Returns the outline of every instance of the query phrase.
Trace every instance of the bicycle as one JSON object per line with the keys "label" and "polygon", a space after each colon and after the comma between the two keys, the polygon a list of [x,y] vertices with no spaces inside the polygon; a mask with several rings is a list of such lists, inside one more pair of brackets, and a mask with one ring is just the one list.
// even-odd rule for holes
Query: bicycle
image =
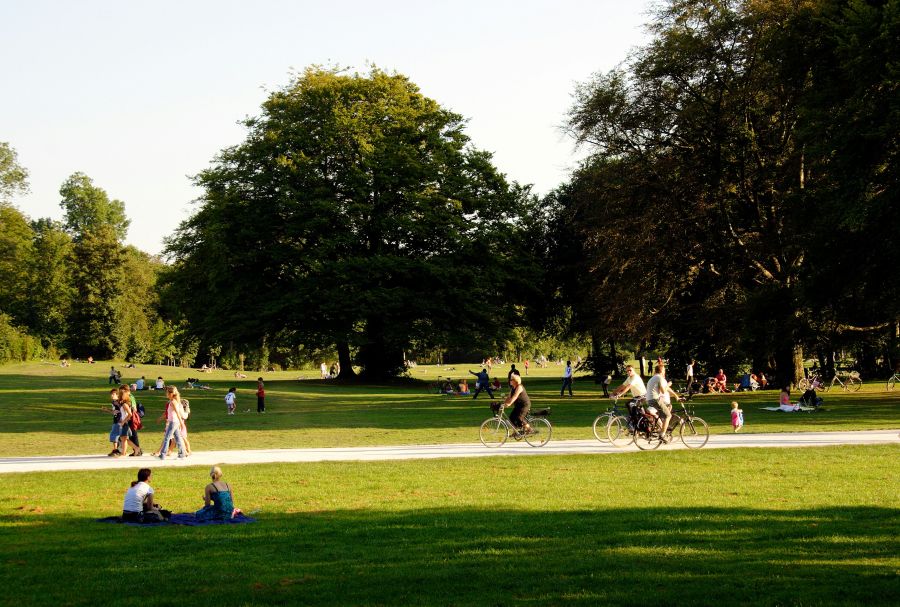
{"label": "bicycle", "polygon": [[[678,401],[682,409],[676,413],[673,406],[672,417],[665,435],[666,442],[671,442],[674,431],[677,427],[680,440],[688,449],[699,449],[706,445],[709,439],[709,428],[707,423],[702,419],[693,415],[693,410],[688,410],[684,401]],[[662,420],[656,415],[640,410],[638,414],[636,429],[633,436],[634,443],[640,450],[652,450],[659,447],[664,438],[661,434]]]}
{"label": "bicycle", "polygon": [[628,404],[628,414],[618,414],[617,405],[618,396],[616,396],[612,412],[617,413],[608,417],[604,431],[606,440],[605,441],[598,436],[598,422],[607,414],[602,414],[595,420],[593,429],[596,437],[603,442],[608,442],[617,447],[623,447],[634,441],[635,430],[636,426],[631,412],[635,410],[635,407],[642,407],[645,397],[643,396],[633,398]]}
{"label": "bicycle", "polygon": [[862,384],[859,373],[856,371],[851,371],[846,377],[846,381],[841,380],[838,374],[835,374],[830,384],[826,384],[824,387],[824,391],[828,391],[835,386],[835,384],[839,385],[845,391],[853,391],[855,392],[860,390]]}
{"label": "bicycle", "polygon": [[886,387],[887,391],[893,391],[898,382],[900,384],[900,371],[895,371],[893,375],[888,379],[886,383]]}
{"label": "bicycle", "polygon": [[479,426],[479,438],[485,447],[494,448],[502,446],[512,436],[516,441],[524,439],[531,447],[542,447],[548,443],[552,434],[552,426],[546,418],[550,412],[549,408],[526,414],[525,421],[531,428],[532,432],[521,432],[515,428],[504,414],[505,407],[501,402],[494,401],[489,404],[495,415],[487,419]]}
{"label": "bicycle", "polygon": [[805,377],[800,379],[797,384],[797,388],[801,391],[804,392],[809,389],[818,390],[824,390],[825,386],[820,375],[816,372],[814,372],[807,378]]}
{"label": "bicycle", "polygon": [[610,442],[607,427],[611,419],[623,415],[617,406],[618,401],[621,395],[611,395],[610,398],[614,405],[596,417],[592,425],[592,430],[596,439],[601,442]]}

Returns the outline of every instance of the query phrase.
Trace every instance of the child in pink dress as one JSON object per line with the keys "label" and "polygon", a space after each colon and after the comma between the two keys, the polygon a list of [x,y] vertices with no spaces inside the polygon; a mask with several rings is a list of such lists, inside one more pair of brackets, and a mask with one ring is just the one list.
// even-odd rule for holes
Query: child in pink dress
{"label": "child in pink dress", "polygon": [[731,413],[731,417],[733,429],[734,433],[738,431],[744,426],[743,411],[739,407],[737,402],[733,401],[731,404],[732,408]]}

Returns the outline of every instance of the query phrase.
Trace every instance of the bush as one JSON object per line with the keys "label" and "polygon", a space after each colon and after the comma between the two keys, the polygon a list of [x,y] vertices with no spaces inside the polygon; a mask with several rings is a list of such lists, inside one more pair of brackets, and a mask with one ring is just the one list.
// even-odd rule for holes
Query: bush
{"label": "bush", "polygon": [[33,360],[37,360],[45,356],[45,350],[40,341],[22,330],[12,325],[8,316],[0,313],[0,364]]}

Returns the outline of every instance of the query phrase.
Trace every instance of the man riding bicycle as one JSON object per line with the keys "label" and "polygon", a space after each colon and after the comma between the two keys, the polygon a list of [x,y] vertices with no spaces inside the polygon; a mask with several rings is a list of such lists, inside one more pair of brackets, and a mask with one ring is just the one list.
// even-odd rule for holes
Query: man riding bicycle
{"label": "man riding bicycle", "polygon": [[612,394],[613,398],[619,396],[630,388],[633,398],[638,398],[646,395],[646,388],[642,379],[634,370],[633,366],[629,365],[626,368],[626,379],[619,387],[613,390]]}
{"label": "man riding bicycle", "polygon": [[665,379],[665,364],[656,364],[655,369],[656,374],[647,382],[647,406],[656,408],[663,423],[661,434],[661,441],[667,443],[666,433],[672,416],[670,401],[670,396],[674,396],[677,402],[681,400],[678,394],[672,389],[670,384]]}

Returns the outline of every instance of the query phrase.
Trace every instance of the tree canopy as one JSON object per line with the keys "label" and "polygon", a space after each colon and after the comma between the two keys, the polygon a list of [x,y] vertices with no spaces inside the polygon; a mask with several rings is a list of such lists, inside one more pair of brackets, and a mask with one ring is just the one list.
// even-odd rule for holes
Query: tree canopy
{"label": "tree canopy", "polygon": [[206,341],[258,343],[265,339],[279,343],[338,344],[342,373],[351,372],[350,350],[369,377],[385,377],[402,369],[404,349],[414,342],[451,344],[460,338],[490,340],[517,314],[516,304],[531,295],[528,278],[535,265],[522,242],[523,214],[532,198],[521,188],[511,187],[491,163],[490,154],[473,148],[464,132],[464,119],[426,97],[406,77],[373,69],[367,74],[346,74],[334,69],[311,68],[266,100],[260,116],[247,120],[247,141],[222,152],[196,182],[205,189],[198,212],[184,223],[167,249],[173,261],[166,297],[179,305],[191,325]]}
{"label": "tree canopy", "polygon": [[[569,293],[597,330],[608,334],[624,327],[637,338],[669,344],[682,356],[690,351],[718,361],[751,358],[760,369],[774,362],[783,381],[793,381],[800,372],[804,344],[834,350],[835,343],[821,344],[840,331],[894,326],[899,318],[895,286],[881,287],[878,275],[897,259],[895,239],[884,238],[890,208],[896,209],[896,170],[890,170],[897,151],[896,99],[897,21],[896,3],[774,1],[770,2],[687,0],[663,4],[650,27],[654,38],[625,65],[580,86],[568,121],[572,135],[592,153],[557,196],[579,237],[589,284]],[[849,268],[848,246],[866,266]]]}

